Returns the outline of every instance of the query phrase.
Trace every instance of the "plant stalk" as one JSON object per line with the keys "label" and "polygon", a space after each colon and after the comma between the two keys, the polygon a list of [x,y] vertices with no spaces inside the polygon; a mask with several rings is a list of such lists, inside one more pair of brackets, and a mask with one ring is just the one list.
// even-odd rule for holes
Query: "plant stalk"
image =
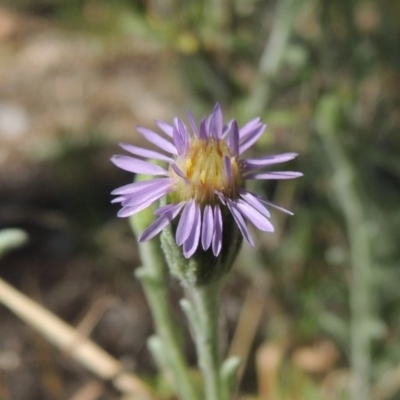
{"label": "plant stalk", "polygon": [[189,372],[189,368],[182,352],[175,327],[171,317],[168,300],[167,292],[166,271],[163,257],[161,253],[159,240],[153,240],[148,242],[139,244],[139,248],[143,266],[136,271],[136,276],[141,280],[152,314],[157,334],[163,346],[163,353],[165,364],[168,368],[163,371],[167,377],[170,377],[173,385],[178,395],[181,400],[198,400],[198,396],[192,382]]}
{"label": "plant stalk", "polygon": [[193,332],[198,358],[199,366],[203,375],[205,390],[205,400],[227,400],[227,393],[224,393],[223,386],[221,380],[221,362],[219,340],[219,304],[220,282],[214,282],[210,284],[198,287],[192,287],[188,288],[192,303],[183,303],[182,305],[192,324]]}

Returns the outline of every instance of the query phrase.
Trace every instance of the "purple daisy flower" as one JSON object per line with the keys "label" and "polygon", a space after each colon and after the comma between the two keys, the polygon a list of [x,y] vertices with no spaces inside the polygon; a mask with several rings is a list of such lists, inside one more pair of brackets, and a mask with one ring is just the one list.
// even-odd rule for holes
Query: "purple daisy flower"
{"label": "purple daisy flower", "polygon": [[188,111],[188,118],[191,128],[191,132],[181,119],[175,118],[173,125],[160,121],[155,121],[165,137],[144,127],[137,127],[138,132],[162,151],[150,150],[124,143],[120,144],[122,148],[136,156],[164,161],[169,165],[165,168],[139,158],[123,155],[115,155],[111,160],[118,167],[133,173],[153,175],[154,179],[129,184],[116,189],[111,193],[118,196],[112,201],[121,203],[122,207],[118,214],[119,217],[127,217],[139,212],[167,195],[169,203],[157,209],[155,213],[157,218],[139,237],[139,242],[149,240],[155,236],[180,215],[176,231],[176,243],[183,248],[184,257],[190,258],[200,246],[205,251],[211,248],[216,257],[220,254],[223,236],[222,209],[228,209],[242,234],[251,247],[255,246],[247,225],[247,220],[262,231],[273,232],[274,228],[269,219],[270,214],[266,206],[270,206],[292,215],[292,213],[245,189],[245,181],[253,179],[288,179],[300,177],[303,173],[286,171],[276,171],[262,172],[262,168],[294,159],[298,154],[290,153],[245,159],[240,156],[259,139],[266,127],[258,118],[253,119],[240,129],[235,119],[224,125],[220,104],[216,104],[211,115],[203,120],[197,125],[192,114]]}

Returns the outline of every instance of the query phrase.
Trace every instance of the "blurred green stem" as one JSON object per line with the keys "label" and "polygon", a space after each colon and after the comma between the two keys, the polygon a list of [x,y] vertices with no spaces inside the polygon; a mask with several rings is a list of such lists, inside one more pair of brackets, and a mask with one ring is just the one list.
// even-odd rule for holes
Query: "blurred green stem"
{"label": "blurred green stem", "polygon": [[181,304],[191,323],[199,361],[199,365],[203,375],[205,388],[205,400],[228,400],[228,393],[223,393],[224,386],[221,380],[221,361],[219,343],[219,304],[220,282],[214,282],[210,284],[198,287],[188,287],[187,290],[190,296],[191,302],[182,300]]}
{"label": "blurred green stem", "polygon": [[280,0],[277,4],[277,8],[269,38],[264,49],[260,60],[259,67],[258,76],[255,82],[253,92],[250,94],[246,112],[250,115],[260,115],[265,109],[270,99],[271,89],[271,82],[276,76],[282,63],[284,52],[287,46],[292,28],[293,18],[295,14],[294,10],[295,0]]}
{"label": "blurred green stem", "polygon": [[224,31],[227,27],[227,23],[229,14],[228,11],[228,7],[229,1],[223,0],[206,0],[204,4],[204,10],[205,14],[204,19],[211,27],[215,34],[219,34]]}
{"label": "blurred green stem", "polygon": [[335,172],[332,183],[334,192],[345,217],[350,246],[352,273],[350,288],[351,327],[351,361],[353,374],[352,395],[353,400],[369,400],[369,381],[371,365],[370,353],[371,349],[371,301],[372,297],[371,282],[372,258],[371,251],[372,241],[368,232],[368,223],[361,198],[363,198],[357,185],[354,168],[342,146],[337,133],[337,126],[339,118],[340,108],[339,100],[332,95],[321,100],[319,109],[317,113],[317,123],[324,147],[329,157]]}
{"label": "blurred green stem", "polygon": [[[162,349],[155,356],[160,365],[164,365],[164,373],[171,379],[179,398],[183,400],[198,400],[198,396],[191,380],[188,367],[182,352],[182,347],[179,342],[171,316],[168,304],[166,273],[164,259],[160,249],[160,244],[158,240],[151,240],[151,241],[139,244],[139,249],[143,266],[136,271],[136,276],[141,280],[152,314],[158,338],[162,346],[150,346],[150,350],[155,348]],[[151,342],[155,343],[156,339],[153,337]],[[160,362],[160,358],[163,358],[162,362]]]}

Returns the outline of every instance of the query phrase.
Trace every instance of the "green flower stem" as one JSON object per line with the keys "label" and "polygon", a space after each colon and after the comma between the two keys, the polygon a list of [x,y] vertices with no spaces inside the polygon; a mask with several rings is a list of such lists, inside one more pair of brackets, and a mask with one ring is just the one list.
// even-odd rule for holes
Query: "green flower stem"
{"label": "green flower stem", "polygon": [[164,371],[167,376],[171,376],[174,387],[180,399],[185,400],[197,400],[198,396],[192,383],[187,364],[184,358],[174,325],[171,319],[168,303],[166,276],[166,271],[163,257],[160,251],[160,246],[158,240],[153,240],[148,242],[140,244],[139,247],[143,266],[136,271],[136,276],[141,280],[152,314],[156,329],[157,334],[163,346],[164,365],[168,368]]}
{"label": "green flower stem", "polygon": [[229,398],[224,388],[228,387],[222,383],[221,362],[219,343],[219,304],[220,282],[218,281],[207,285],[195,287],[186,287],[192,301],[182,300],[181,304],[188,317],[193,329],[193,334],[196,346],[199,366],[203,375],[205,390],[205,400],[224,400]]}
{"label": "green flower stem", "polygon": [[[159,351],[155,356],[159,365],[163,365],[165,375],[169,377],[180,399],[185,400],[198,400],[198,396],[191,380],[187,363],[184,358],[174,325],[171,319],[168,303],[166,275],[166,270],[163,257],[160,248],[160,244],[156,239],[148,242],[139,244],[139,249],[143,266],[136,271],[136,277],[141,280],[152,314],[158,338],[162,344],[162,355]],[[149,346],[151,350],[153,346]]]}

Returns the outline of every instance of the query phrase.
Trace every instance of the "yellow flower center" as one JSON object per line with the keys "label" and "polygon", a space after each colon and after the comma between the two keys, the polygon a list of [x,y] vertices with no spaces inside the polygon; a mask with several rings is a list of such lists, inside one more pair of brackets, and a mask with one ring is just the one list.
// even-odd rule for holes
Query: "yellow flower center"
{"label": "yellow flower center", "polygon": [[[201,206],[218,203],[219,199],[215,192],[218,191],[223,193],[226,197],[233,198],[237,196],[237,191],[242,183],[240,168],[237,159],[231,155],[229,148],[224,140],[217,140],[210,138],[206,141],[197,138],[193,138],[186,153],[176,158],[175,163],[185,175],[189,182],[186,181],[180,177],[170,167],[170,175],[174,178],[176,186],[175,196],[177,201],[188,200],[192,198]],[[232,173],[230,177],[226,170],[224,160],[226,155],[229,159]]]}

